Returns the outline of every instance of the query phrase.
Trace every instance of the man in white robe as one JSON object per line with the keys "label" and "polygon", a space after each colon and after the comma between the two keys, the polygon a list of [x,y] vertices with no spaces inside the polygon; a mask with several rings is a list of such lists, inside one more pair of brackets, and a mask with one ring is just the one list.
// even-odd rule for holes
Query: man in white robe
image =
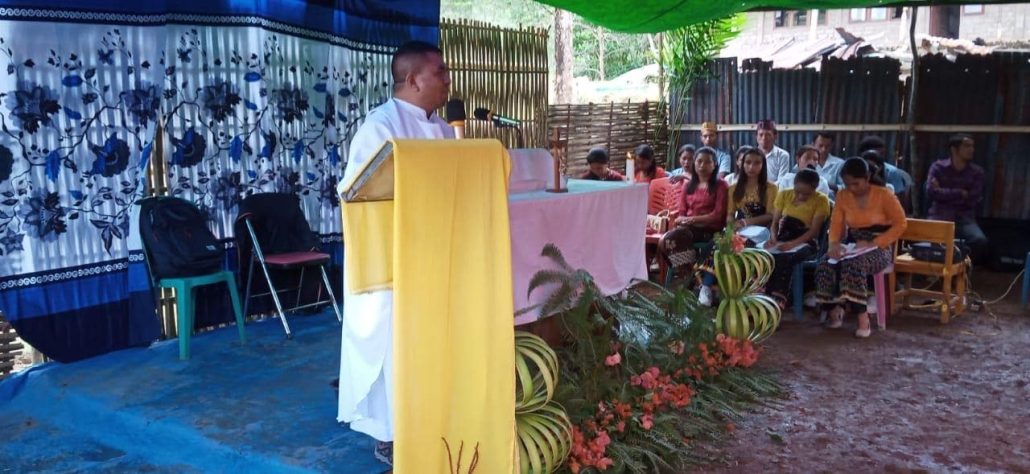
{"label": "man in white robe", "polygon": [[[393,416],[392,327],[393,291],[384,290],[357,294],[347,293],[344,302],[339,389],[338,421],[350,424],[350,429],[367,434],[377,440],[376,457],[385,463],[392,464]],[[450,76],[439,49],[431,44],[420,42],[408,42],[395,52],[391,64],[395,97],[369,112],[350,143],[347,162],[341,186],[349,182],[385,141],[393,138],[426,139],[454,138],[453,128],[433,111],[445,105],[449,92]]]}

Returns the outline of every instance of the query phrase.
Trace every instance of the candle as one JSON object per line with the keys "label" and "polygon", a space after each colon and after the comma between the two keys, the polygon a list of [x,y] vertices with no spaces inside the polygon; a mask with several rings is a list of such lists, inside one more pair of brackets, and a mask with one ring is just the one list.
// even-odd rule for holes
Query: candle
{"label": "candle", "polygon": [[627,152],[626,155],[627,156],[626,163],[626,178],[628,182],[633,182],[635,175],[635,161],[633,156],[631,152]]}

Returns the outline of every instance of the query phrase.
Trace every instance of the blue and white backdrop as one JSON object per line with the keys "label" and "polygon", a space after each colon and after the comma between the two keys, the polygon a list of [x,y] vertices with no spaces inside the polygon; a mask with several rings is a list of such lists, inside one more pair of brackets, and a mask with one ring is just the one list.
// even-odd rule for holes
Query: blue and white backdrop
{"label": "blue and white backdrop", "polygon": [[[148,160],[164,160],[171,194],[191,200],[209,213],[213,232],[229,241],[239,201],[251,192],[289,192],[299,194],[311,224],[322,235],[324,246],[341,259],[340,222],[335,186],[342,173],[349,139],[369,109],[389,98],[389,51],[407,39],[438,40],[439,1],[404,0],[240,1],[229,0],[147,1],[92,0],[0,1],[0,310],[26,341],[56,360],[69,361],[155,340],[161,334],[134,220],[134,203],[144,195]],[[161,156],[154,147],[159,119],[166,125]],[[227,266],[235,261],[227,250]]]}

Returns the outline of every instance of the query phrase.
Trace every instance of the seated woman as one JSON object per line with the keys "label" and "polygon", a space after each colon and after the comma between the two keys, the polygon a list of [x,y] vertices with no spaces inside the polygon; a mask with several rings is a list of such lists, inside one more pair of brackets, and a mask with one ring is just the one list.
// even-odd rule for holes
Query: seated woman
{"label": "seated woman", "polygon": [[693,163],[695,151],[694,145],[690,144],[685,144],[680,146],[677,152],[678,160],[680,167],[668,173],[670,182],[674,184],[684,180],[690,179]]}
{"label": "seated woman", "polygon": [[[718,178],[715,161],[716,157],[715,150],[709,147],[702,147],[696,151],[690,180],[685,184],[681,196],[676,224],[691,231],[691,241],[696,242],[711,241],[714,235],[724,229],[728,189],[726,183]],[[711,297],[710,281],[706,281],[702,288],[702,300],[706,296],[710,305]]]}
{"label": "seated woman", "polygon": [[586,160],[590,169],[579,177],[581,179],[590,180],[613,181],[625,181],[625,177],[619,173],[609,168],[609,156],[606,150],[599,147],[591,149],[588,153]]}
{"label": "seated woman", "polygon": [[653,148],[649,145],[645,144],[641,144],[634,150],[634,182],[639,183],[648,183],[652,180],[667,177],[667,174],[663,167],[657,166]]}
{"label": "seated woman", "polygon": [[765,244],[765,248],[773,252],[775,266],[767,286],[767,292],[780,304],[781,309],[786,307],[786,295],[790,295],[791,276],[795,265],[808,259],[818,251],[817,245],[818,237],[830,212],[830,203],[828,197],[817,189],[821,178],[816,171],[809,169],[801,169],[794,177],[791,189],[780,191],[775,199],[770,241]]}
{"label": "seated woman", "polygon": [[745,145],[738,148],[734,156],[733,164],[734,170],[723,178],[729,187],[735,184],[737,180],[737,172],[742,168],[744,155],[750,150],[755,149],[753,147]]}
{"label": "seated woman", "polygon": [[767,164],[765,155],[758,148],[750,148],[744,151],[742,165],[736,172],[737,179],[735,184],[729,187],[728,193],[729,199],[727,210],[727,222],[736,230],[749,226],[768,226],[772,221],[772,214],[773,206],[777,193],[777,185],[767,182]]}
{"label": "seated woman", "polygon": [[[867,162],[861,158],[849,158],[842,167],[841,175],[846,187],[838,192],[836,204],[831,216],[828,251],[817,267],[816,276],[817,300],[830,314],[829,328],[841,327],[845,310],[858,316],[858,328],[855,335],[863,339],[871,334],[870,323],[866,304],[872,293],[870,289],[870,277],[881,271],[892,263],[891,247],[903,233],[907,225],[905,213],[895,195],[885,187],[871,184],[870,179],[871,175]],[[845,250],[844,243],[854,244],[851,249]]]}
{"label": "seated woman", "polygon": [[[816,170],[820,154],[818,149],[810,145],[803,145],[795,152],[796,170],[809,169]],[[781,192],[792,187],[796,176],[796,172],[788,172],[779,178],[776,183],[779,190]],[[828,196],[832,193],[828,182],[820,176],[820,180],[816,190]]]}

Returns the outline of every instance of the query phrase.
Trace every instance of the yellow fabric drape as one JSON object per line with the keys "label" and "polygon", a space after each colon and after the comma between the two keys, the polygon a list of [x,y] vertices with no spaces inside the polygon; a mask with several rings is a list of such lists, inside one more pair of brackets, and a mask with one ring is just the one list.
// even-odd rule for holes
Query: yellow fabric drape
{"label": "yellow fabric drape", "polygon": [[345,290],[351,293],[359,293],[392,288],[393,254],[393,219],[394,201],[372,201],[370,202],[340,202],[343,215],[344,257],[347,287]]}
{"label": "yellow fabric drape", "polygon": [[[392,211],[392,249],[394,388],[394,468],[397,473],[450,473],[460,462],[464,474],[474,462],[476,474],[508,473],[514,471],[514,340],[511,255],[507,192],[507,181],[510,165],[507,153],[497,140],[395,140],[393,153],[395,189],[391,210],[384,206],[365,206],[362,219],[382,227],[387,213]],[[348,270],[348,278],[354,277],[371,286],[382,280],[383,269],[370,267]],[[360,257],[345,263],[371,265],[360,247],[353,249]],[[354,246],[353,232],[345,233],[345,246]]]}

